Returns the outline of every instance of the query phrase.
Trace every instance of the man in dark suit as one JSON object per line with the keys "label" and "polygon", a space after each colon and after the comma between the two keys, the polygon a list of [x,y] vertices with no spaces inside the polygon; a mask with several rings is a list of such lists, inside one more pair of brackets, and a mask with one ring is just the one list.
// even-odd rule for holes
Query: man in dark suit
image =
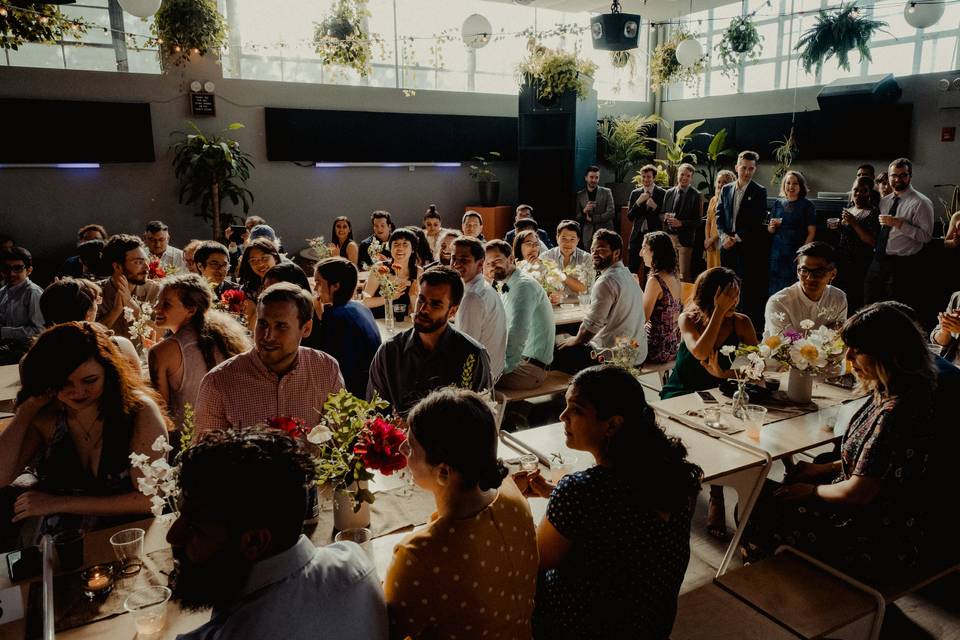
{"label": "man in dark suit", "polygon": [[585,178],[586,188],[576,193],[576,221],[582,226],[581,245],[586,251],[590,250],[594,232],[602,227],[617,232],[614,225],[615,215],[613,194],[609,188],[599,186],[599,167],[591,166],[586,169]]}
{"label": "man in dark suit", "polygon": [[660,214],[663,209],[664,199],[666,191],[654,183],[658,168],[653,165],[646,165],[640,169],[641,187],[632,191],[628,199],[627,218],[633,222],[628,247],[628,264],[630,271],[638,274],[642,272],[643,266],[640,255],[644,235],[648,232],[661,229]]}
{"label": "man in dark suit", "polygon": [[765,225],[767,190],[752,180],[760,157],[755,151],[743,151],[738,156],[736,168],[737,180],[724,186],[720,193],[717,209],[717,227],[720,233],[721,247],[720,256],[722,265],[734,270],[742,280],[741,308],[751,319],[756,328],[762,327],[764,323],[764,312],[768,290],[770,235]]}
{"label": "man in dark suit", "polygon": [[693,271],[693,258],[697,229],[700,223],[702,211],[702,195],[690,184],[695,170],[692,164],[683,163],[677,168],[677,184],[666,191],[662,210],[664,217],[663,226],[670,236],[678,255],[680,276],[683,282],[692,283],[696,277]]}

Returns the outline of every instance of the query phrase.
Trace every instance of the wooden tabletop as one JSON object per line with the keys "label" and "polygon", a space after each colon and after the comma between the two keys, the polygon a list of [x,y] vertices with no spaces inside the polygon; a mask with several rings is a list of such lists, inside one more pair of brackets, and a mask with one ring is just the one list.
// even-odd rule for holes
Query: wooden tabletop
{"label": "wooden tabletop", "polygon": [[19,365],[13,364],[9,365],[0,366],[0,402],[12,402],[15,398],[20,388]]}

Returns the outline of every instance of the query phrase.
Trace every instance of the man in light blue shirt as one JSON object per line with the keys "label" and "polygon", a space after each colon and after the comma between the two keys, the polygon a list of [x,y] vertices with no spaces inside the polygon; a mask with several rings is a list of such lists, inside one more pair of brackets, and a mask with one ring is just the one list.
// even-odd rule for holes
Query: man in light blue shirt
{"label": "man in light blue shirt", "polygon": [[44,321],[40,308],[39,301],[44,290],[29,279],[32,270],[32,256],[29,251],[21,247],[13,247],[9,251],[0,253],[0,274],[3,284],[0,288],[0,364],[16,364],[29,347],[33,339],[43,331]]}
{"label": "man in light blue shirt", "polygon": [[199,610],[212,608],[211,620],[193,631],[177,637],[183,640],[314,640],[386,640],[388,635],[385,603],[375,568],[358,545],[349,541],[318,548],[301,533],[308,488],[316,481],[313,459],[282,430],[254,426],[241,431],[210,431],[182,454],[180,475],[181,511],[167,535],[176,564],[170,579],[174,599],[184,608]]}
{"label": "man in light blue shirt", "polygon": [[486,245],[486,263],[496,282],[500,285],[507,322],[507,342],[503,374],[497,386],[503,389],[532,389],[542,385],[553,358],[553,349],[556,329],[552,306],[543,288],[533,277],[517,269],[510,245],[501,240],[491,240]]}
{"label": "man in light blue shirt", "polygon": [[593,286],[590,306],[576,336],[571,337],[559,342],[554,368],[573,373],[598,363],[591,356],[591,352],[605,352],[616,346],[619,339],[637,343],[631,364],[636,366],[642,364],[647,355],[647,343],[642,296],[642,291],[633,275],[622,262],[622,239],[616,232],[600,228],[593,236],[591,252],[595,268],[602,273]]}

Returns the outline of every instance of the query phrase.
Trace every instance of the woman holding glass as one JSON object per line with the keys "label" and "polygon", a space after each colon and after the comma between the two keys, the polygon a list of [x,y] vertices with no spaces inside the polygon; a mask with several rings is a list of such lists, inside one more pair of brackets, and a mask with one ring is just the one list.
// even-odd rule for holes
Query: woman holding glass
{"label": "woman holding glass", "polygon": [[861,177],[854,182],[852,193],[853,206],[843,209],[839,233],[840,237],[837,255],[837,265],[838,273],[834,285],[846,293],[849,313],[855,312],[863,306],[863,297],[867,271],[873,258],[876,239],[880,231],[879,210],[872,202],[874,182],[870,177]]}
{"label": "woman holding glass", "polygon": [[774,203],[767,229],[773,237],[770,254],[769,267],[769,296],[797,282],[795,259],[797,249],[813,240],[816,234],[816,214],[814,204],[806,198],[808,190],[805,180],[799,171],[788,170],[782,179],[780,189],[780,196]]}
{"label": "woman holding glass", "polygon": [[381,288],[381,279],[391,278],[397,286],[395,295],[392,303],[396,320],[401,321],[412,312],[412,301],[416,300],[419,293],[418,279],[423,270],[418,265],[416,250],[419,240],[413,232],[405,228],[399,228],[391,232],[388,243],[392,263],[385,265],[386,272],[382,273],[375,268],[371,269],[368,279],[363,290],[363,304],[370,308],[376,318],[385,318],[385,300]]}
{"label": "woman holding glass", "polygon": [[596,465],[565,476],[555,486],[536,472],[521,472],[515,476],[526,495],[549,498],[546,515],[536,531],[541,575],[537,588],[534,628],[536,638],[570,639],[595,638],[668,638],[675,618],[678,594],[690,556],[690,529],[693,507],[701,486],[702,470],[686,459],[686,450],[679,439],[668,437],[657,423],[653,409],[645,401],[642,386],[627,370],[611,366],[594,366],[577,373],[566,392],[566,407],[561,414],[567,447],[592,454]]}

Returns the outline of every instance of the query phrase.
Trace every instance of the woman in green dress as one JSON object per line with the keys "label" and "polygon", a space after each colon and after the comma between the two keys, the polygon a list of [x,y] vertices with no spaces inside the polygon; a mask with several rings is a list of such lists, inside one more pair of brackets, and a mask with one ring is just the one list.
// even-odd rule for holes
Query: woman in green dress
{"label": "woman in green dress", "polygon": [[[700,274],[695,283],[693,298],[678,320],[682,339],[677,354],[673,371],[661,394],[662,399],[717,387],[723,379],[733,377],[727,356],[721,356],[720,349],[726,345],[757,345],[758,339],[749,317],[736,311],[740,298],[740,281],[733,270],[723,267],[715,267]],[[725,520],[725,508],[722,486],[711,485],[707,522],[708,533],[720,539],[728,538]]]}

